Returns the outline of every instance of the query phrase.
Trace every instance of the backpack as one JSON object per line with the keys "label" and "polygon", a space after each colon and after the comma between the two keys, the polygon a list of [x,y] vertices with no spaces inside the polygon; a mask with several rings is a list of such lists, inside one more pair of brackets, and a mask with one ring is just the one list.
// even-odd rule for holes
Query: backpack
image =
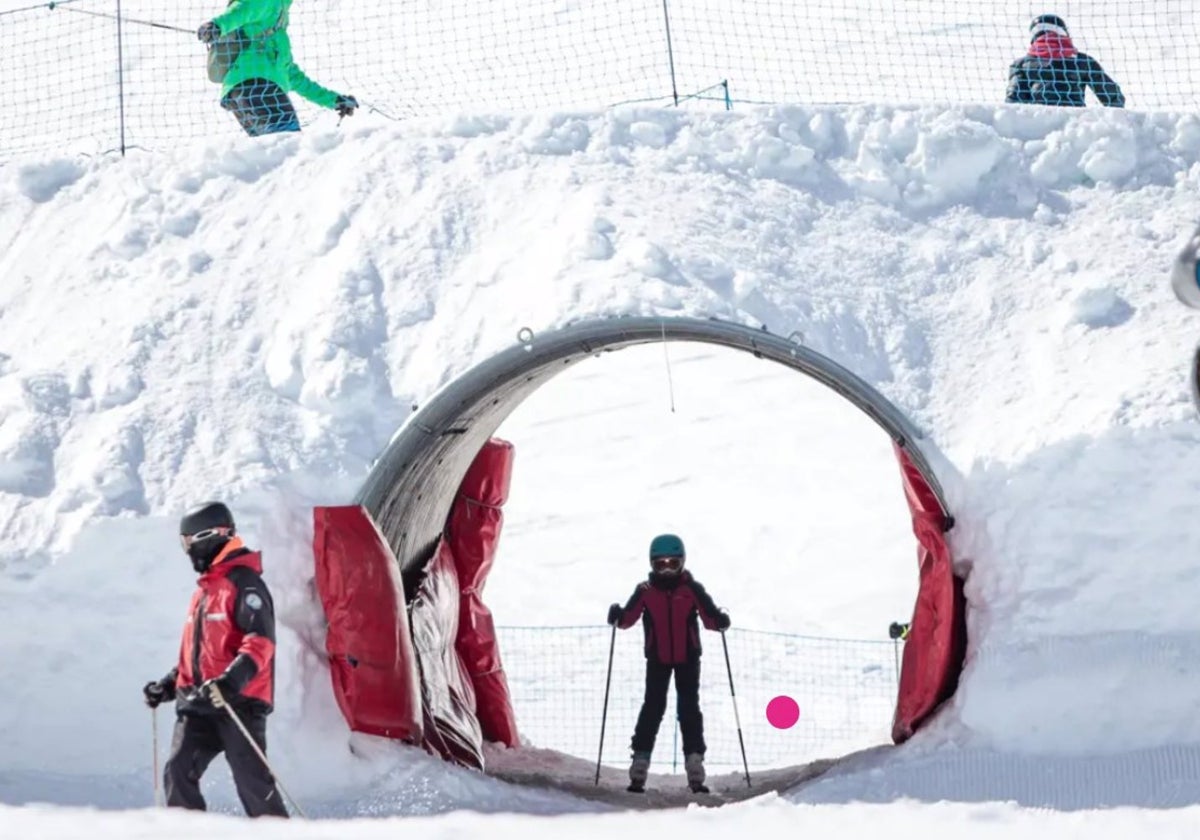
{"label": "backpack", "polygon": [[254,42],[265,44],[266,40],[284,27],[284,13],[282,9],[276,23],[252,40],[239,28],[228,34],[223,35],[208,45],[207,66],[207,73],[210,81],[219,84],[223,82],[227,74],[242,52]]}

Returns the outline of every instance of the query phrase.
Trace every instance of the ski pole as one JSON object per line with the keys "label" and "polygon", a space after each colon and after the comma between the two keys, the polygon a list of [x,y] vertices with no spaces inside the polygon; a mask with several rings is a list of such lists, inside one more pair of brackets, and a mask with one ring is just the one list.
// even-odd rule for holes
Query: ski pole
{"label": "ski pole", "polygon": [[70,7],[52,2],[46,7],[52,10],[57,9],[109,19],[118,20],[124,23],[130,23],[195,35],[195,30],[151,21]]}
{"label": "ski pole", "polygon": [[152,725],[153,773],[153,781],[154,803],[155,807],[160,807],[162,803],[160,791],[159,751],[157,719],[157,707],[151,708]]}
{"label": "ski pole", "polygon": [[746,782],[748,787],[751,787],[751,782],[746,755],[742,730],[737,706],[731,667],[725,631],[721,630],[721,635],[730,687],[733,706],[737,728],[738,738],[742,756]]}
{"label": "ski pole", "polygon": [[601,729],[595,778],[595,785],[599,785],[604,738],[605,734],[607,711],[611,681],[612,668],[615,645],[616,626],[615,623],[612,627],[604,701],[603,708]]}
{"label": "ski pole", "polygon": [[266,756],[236,713],[225,700],[220,690],[216,685],[212,685],[211,690],[214,696],[214,705],[225,709],[251,747],[274,779],[275,783],[281,792],[287,799],[293,808],[301,817],[306,818],[304,812],[286,790],[278,776],[271,767]]}

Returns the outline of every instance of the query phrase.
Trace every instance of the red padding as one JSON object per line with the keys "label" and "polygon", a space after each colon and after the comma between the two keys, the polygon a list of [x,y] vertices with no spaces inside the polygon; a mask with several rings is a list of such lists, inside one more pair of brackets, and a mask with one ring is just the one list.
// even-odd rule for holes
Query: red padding
{"label": "red padding", "polygon": [[954,694],[966,650],[965,602],[961,581],[953,575],[953,559],[944,534],[945,518],[935,495],[903,449],[896,445],[895,450],[900,465],[906,498],[912,513],[914,533],[918,541],[919,589],[908,639],[905,646],[892,734],[896,744],[905,741],[925,722],[939,704]]}
{"label": "red padding", "polygon": [[335,698],[351,730],[414,742],[422,741],[421,705],[416,662],[409,632],[403,588],[396,560],[368,513],[360,506],[314,507],[314,554],[317,586],[328,624],[326,643]]}
{"label": "red padding", "polygon": [[425,714],[425,746],[445,759],[478,769],[483,769],[482,736],[475,714],[475,697],[470,678],[455,649],[458,626],[460,594],[453,558],[444,539],[427,568],[413,601],[410,617],[414,645],[421,673],[421,690]]}
{"label": "red padding", "polygon": [[477,716],[484,737],[489,741],[502,743],[509,747],[518,746],[520,742],[510,694],[502,665],[491,613],[482,601],[482,590],[494,560],[503,522],[501,507],[507,499],[515,450],[510,442],[493,438],[486,443],[476,457],[463,480],[447,523],[446,536],[456,567],[461,592],[460,619],[456,648],[475,690]]}

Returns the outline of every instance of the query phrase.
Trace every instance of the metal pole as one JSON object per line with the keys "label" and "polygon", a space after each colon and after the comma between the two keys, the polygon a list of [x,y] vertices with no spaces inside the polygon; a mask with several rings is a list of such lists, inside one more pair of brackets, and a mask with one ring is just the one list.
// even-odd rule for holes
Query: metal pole
{"label": "metal pole", "polygon": [[151,709],[152,720],[153,778],[154,806],[159,807],[162,803],[160,788],[159,751],[158,737],[157,714],[157,707]]}
{"label": "metal pole", "polygon": [[675,721],[675,725],[673,729],[672,766],[672,773],[677,772],[678,748],[679,722],[678,714],[676,714]]}
{"label": "metal pole", "polygon": [[599,748],[595,776],[595,785],[599,785],[607,713],[615,642],[615,637],[617,628],[615,623],[612,628],[604,701],[603,708]]}
{"label": "metal pole", "polygon": [[219,689],[214,685],[211,689],[214,695],[215,705],[225,710],[236,725],[251,747],[274,779],[275,784],[290,803],[296,812],[302,817],[306,817],[303,811],[286,790],[278,776],[271,767],[266,756],[234,710],[228,704]]}
{"label": "metal pole", "polygon": [[125,131],[124,91],[123,78],[123,32],[121,10],[121,0],[116,0],[116,8],[118,64],[119,117],[120,121],[120,151],[123,158],[126,152]]}
{"label": "metal pole", "polygon": [[721,634],[731,693],[740,748],[742,754],[747,786],[751,788],[751,782],[746,755],[742,730],[739,717],[737,706],[731,667],[728,650],[725,631],[722,629]]}
{"label": "metal pole", "polygon": [[673,100],[676,107],[679,103],[679,98],[677,90],[675,69],[669,19],[668,4],[667,0],[663,0],[663,10],[670,70]]}

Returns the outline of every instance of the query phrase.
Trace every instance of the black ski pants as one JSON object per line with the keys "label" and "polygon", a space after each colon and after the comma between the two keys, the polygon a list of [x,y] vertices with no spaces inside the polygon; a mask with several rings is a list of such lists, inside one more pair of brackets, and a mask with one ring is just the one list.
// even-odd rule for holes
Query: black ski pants
{"label": "black ski pants", "polygon": [[[235,724],[225,712],[218,715],[179,715],[175,726],[170,755],[163,772],[167,806],[206,811],[206,803],[199,784],[202,775],[215,757],[224,752],[232,773],[238,794],[247,814],[252,817],[268,815],[287,818],[288,814],[272,776]],[[261,750],[266,754],[266,714],[247,712],[239,715]]]}
{"label": "black ski pants", "polygon": [[253,78],[235,85],[221,100],[221,106],[225,109],[231,111],[247,134],[253,136],[282,132],[299,131],[300,127],[296,111],[286,92],[275,83],[265,79]]}
{"label": "black ski pants", "polygon": [[664,665],[647,658],[644,701],[639,714],[631,744],[633,753],[652,753],[659,728],[667,706],[668,691],[672,674],[674,674],[677,702],[676,708],[682,734],[684,754],[698,753],[704,755],[706,748],[703,733],[703,718],[699,704],[700,659],[677,665]]}

